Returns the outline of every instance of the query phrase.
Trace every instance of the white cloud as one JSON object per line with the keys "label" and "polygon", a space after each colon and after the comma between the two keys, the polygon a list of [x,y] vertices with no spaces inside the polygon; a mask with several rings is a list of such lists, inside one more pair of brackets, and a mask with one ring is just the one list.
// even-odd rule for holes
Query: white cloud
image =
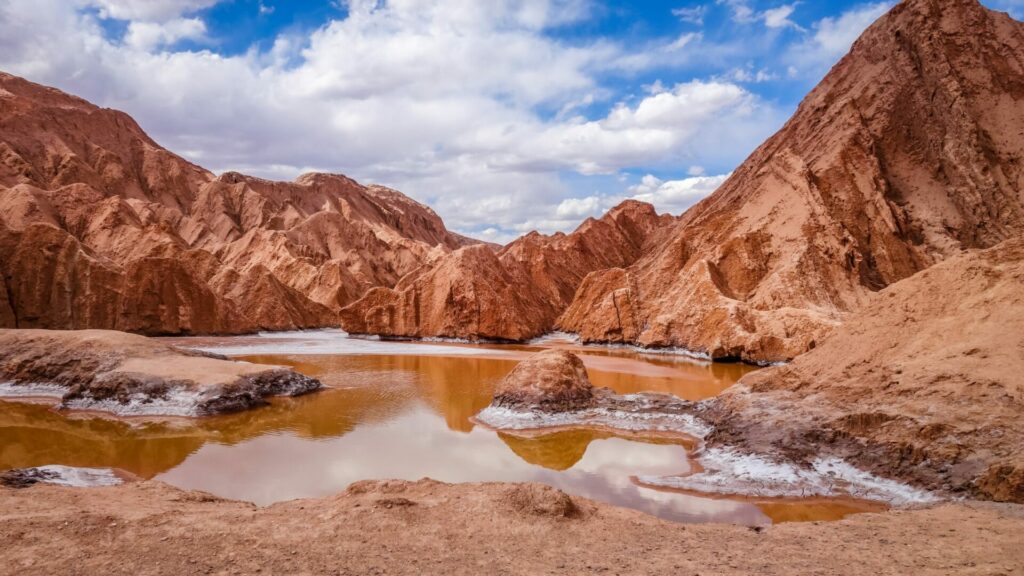
{"label": "white cloud", "polygon": [[749,6],[748,0],[716,0],[716,4],[727,6],[731,11],[733,20],[744,23],[750,22],[756,20],[755,10]]}
{"label": "white cloud", "polygon": [[707,12],[707,5],[693,6],[695,7],[678,8],[671,10],[672,14],[684,22],[701,26],[704,22],[704,18]]}
{"label": "white cloud", "polygon": [[768,29],[792,28],[799,30],[804,30],[790,18],[799,3],[786,4],[760,11],[754,9],[751,5],[750,0],[716,0],[716,4],[726,6],[731,12],[732,19],[736,22],[743,23],[763,22]]}
{"label": "white cloud", "polygon": [[104,18],[112,18],[122,20],[147,21],[166,21],[213,6],[224,0],[71,0],[71,3],[81,2],[85,5],[97,8]]}
{"label": "white cloud", "polygon": [[789,18],[796,9],[797,4],[781,5],[776,8],[765,10],[761,16],[768,28],[780,28],[791,27],[797,29],[802,29]]}
{"label": "white cloud", "polygon": [[674,41],[664,47],[664,50],[670,52],[675,52],[681,50],[689,45],[696,40],[699,40],[702,36],[697,33],[687,33],[681,35]]}
{"label": "white cloud", "polygon": [[854,42],[867,27],[893,7],[893,2],[878,2],[858,6],[846,12],[835,18],[824,18],[815,25],[815,31],[812,42],[832,58],[838,57],[846,53]]}
{"label": "white cloud", "polygon": [[651,203],[661,212],[680,214],[719,188],[728,178],[730,174],[712,176],[693,176],[680,180],[663,181],[652,175],[645,175],[639,184],[629,188],[628,192],[633,199]]}
{"label": "white cloud", "polygon": [[[233,169],[267,177],[289,179],[308,169],[343,172],[361,180],[385,183],[435,207],[453,229],[468,231],[492,229],[487,238],[497,239],[531,226],[547,231],[573,228],[581,216],[608,208],[611,197],[562,202],[574,195],[565,174],[616,175],[624,170],[731,164],[782,123],[781,111],[728,79],[663,84],[615,104],[599,79],[611,68],[651,66],[652,58],[683,59],[694,49],[676,39],[637,48],[642,53],[608,41],[566,42],[544,31],[588,17],[589,3],[578,0],[497,0],[485,4],[474,0],[352,0],[350,15],[305,35],[279,35],[270,50],[227,56],[208,51],[176,51],[167,47],[184,38],[203,38],[203,19],[189,16],[213,0],[139,2],[95,0],[110,17],[131,19],[124,40],[107,38],[98,18],[64,0],[8,0],[0,6],[0,68],[131,113],[160,143],[215,171]],[[603,101],[608,113],[581,115]]]}
{"label": "white cloud", "polygon": [[197,18],[177,18],[160,23],[137,21],[130,22],[124,37],[124,43],[134,49],[148,51],[186,39],[201,40],[205,38],[206,26],[202,20]]}
{"label": "white cloud", "polygon": [[754,69],[753,64],[749,64],[744,67],[735,68],[723,76],[726,80],[743,83],[760,83],[778,80],[778,75],[765,69]]}
{"label": "white cloud", "polygon": [[791,67],[817,77],[841,57],[848,52],[853,43],[868,26],[892,8],[895,2],[887,1],[857,5],[836,17],[825,17],[813,25],[814,33],[810,38],[792,48],[788,57],[793,63]]}
{"label": "white cloud", "polygon": [[565,218],[580,219],[598,214],[602,209],[602,202],[598,196],[591,196],[583,198],[569,198],[562,201],[558,206],[556,210],[556,217]]}

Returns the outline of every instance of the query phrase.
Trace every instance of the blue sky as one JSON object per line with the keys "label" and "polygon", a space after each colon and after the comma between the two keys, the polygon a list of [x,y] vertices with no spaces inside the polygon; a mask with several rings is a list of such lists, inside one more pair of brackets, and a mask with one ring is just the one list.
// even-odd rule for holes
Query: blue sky
{"label": "blue sky", "polygon": [[[890,1],[685,0],[640,2],[585,0],[9,0],[0,5],[0,68],[131,113],[159,143],[215,171],[234,170],[281,180],[312,170],[342,172],[360,180],[392,186],[434,207],[454,230],[504,242],[530,230],[567,230],[630,196],[650,201],[663,211],[679,213],[710,192],[765,138],[777,129],[862,30],[892,5]],[[1021,16],[1024,0],[986,0],[985,5]]]}

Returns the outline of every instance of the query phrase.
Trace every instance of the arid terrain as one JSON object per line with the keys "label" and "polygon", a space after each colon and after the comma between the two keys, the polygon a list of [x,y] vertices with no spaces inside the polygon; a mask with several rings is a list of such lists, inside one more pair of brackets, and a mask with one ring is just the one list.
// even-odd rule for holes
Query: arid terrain
{"label": "arid terrain", "polygon": [[760,530],[731,526],[695,526],[665,522],[643,514],[577,499],[541,485],[475,484],[451,485],[425,482],[360,482],[337,496],[315,501],[297,501],[261,508],[151,483],[87,490],[42,486],[19,490],[0,490],[0,574],[281,574],[663,574],[945,574],[1012,575],[1024,572],[1024,550],[1019,544],[1024,515],[1020,506],[985,504],[950,504],[925,510],[859,515],[835,523],[788,523]]}
{"label": "arid terrain", "polygon": [[432,210],[395,191],[377,186],[365,187],[341,175],[305,174],[293,182],[272,182],[235,173],[215,175],[158,146],[127,115],[0,72],[0,255],[0,326],[12,328],[113,329],[148,334],[242,333],[262,329],[287,329],[337,326],[337,311],[375,285],[392,285],[436,251],[444,252],[474,242],[450,232]]}
{"label": "arid terrain", "polygon": [[[0,574],[578,574],[1024,574],[1024,23],[970,0],[903,0],[869,26],[780,129],[748,157],[717,190],[682,214],[659,214],[652,204],[627,199],[568,233],[528,233],[500,247],[449,231],[435,211],[394,190],[320,172],[278,183],[229,171],[218,176],[159,146],[127,115],[0,71],[0,402],[51,399],[52,412],[10,418],[0,469]],[[431,464],[430,440],[460,443],[444,456],[479,476],[454,482],[346,479],[349,461],[318,471],[349,488],[333,495],[310,482],[297,501],[256,485],[266,507],[188,489],[197,474],[257,475],[267,453],[322,461],[314,445],[360,439],[364,452],[392,450],[400,432],[403,464]],[[857,513],[833,522],[783,522],[762,512],[750,526],[678,523],[642,513],[671,495],[781,507],[799,498],[854,502]],[[62,454],[37,441],[48,434],[85,453],[89,443],[103,443],[94,463],[32,460]],[[597,441],[607,441],[595,468],[566,479]],[[510,455],[525,476],[486,482]],[[194,340],[153,336],[252,335],[222,343]],[[743,368],[722,385],[711,369],[720,362]],[[540,438],[551,431],[588,433],[570,442]],[[681,382],[703,390],[693,396],[665,393]],[[186,424],[126,419],[141,416],[179,417]],[[131,452],[133,471],[116,466],[121,450]],[[215,413],[246,412],[204,428]],[[299,336],[276,331],[328,328]]]}
{"label": "arid terrain", "polygon": [[1024,239],[1014,239],[991,248],[958,255],[876,294],[821,346],[788,364],[749,375],[714,402],[712,445],[739,446],[757,452],[780,451],[797,460],[806,461],[830,453],[865,468],[918,485],[976,498],[1024,503],[1024,429],[1020,424],[1024,401]]}
{"label": "arid terrain", "polygon": [[[377,289],[344,310],[341,324],[350,331],[400,335],[521,338],[523,318],[533,319],[532,337],[556,327],[591,341],[688,348],[717,358],[767,362],[787,360],[812,348],[873,293],[968,248],[988,247],[1024,232],[1024,205],[1020,101],[1024,96],[1022,23],[982,7],[976,0],[915,0],[903,2],[871,26],[801,105],[787,124],[750,156],[716,192],[675,220],[665,220],[656,234],[625,236],[625,244],[616,236],[604,235],[603,252],[618,255],[579,280],[586,267],[561,265],[561,252],[549,257],[542,248],[592,236],[594,223],[586,223],[568,238],[523,237],[502,250],[502,262],[530,261],[532,283],[543,288],[556,273],[576,296],[547,299],[558,311],[539,314],[534,299],[493,298],[488,290],[449,290],[467,278],[468,254],[458,251],[405,279],[392,291]],[[620,223],[622,206],[604,217]],[[473,314],[477,324],[455,319],[464,314]]]}

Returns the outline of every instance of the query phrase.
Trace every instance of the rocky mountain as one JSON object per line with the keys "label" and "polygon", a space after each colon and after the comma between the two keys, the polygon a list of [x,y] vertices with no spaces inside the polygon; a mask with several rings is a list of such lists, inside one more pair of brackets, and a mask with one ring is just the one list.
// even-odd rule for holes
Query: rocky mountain
{"label": "rocky mountain", "polygon": [[631,342],[647,346],[681,346],[717,357],[762,361],[785,360],[814,347],[851,311],[863,305],[873,293],[966,249],[989,247],[1024,230],[1024,24],[981,6],[976,0],[905,0],[865,31],[849,53],[806,98],[786,126],[757,149],[718,191],[684,214],[669,238],[629,267],[595,272],[588,276],[558,323],[560,329],[580,333],[585,341]]}
{"label": "rocky mountain", "polygon": [[524,340],[549,332],[558,316],[572,300],[582,280],[596,270],[627,266],[653,247],[654,241],[675,220],[670,216],[659,216],[650,204],[627,200],[598,219],[589,219],[570,234],[541,235],[535,232],[520,238],[496,252],[484,246],[466,247],[429,261],[405,277],[393,288],[376,288],[341,311],[342,326],[351,333],[380,334],[396,337],[446,337],[470,339]]}
{"label": "rocky mountain", "polygon": [[338,325],[337,312],[373,286],[392,285],[428,258],[475,242],[448,231],[433,211],[397,192],[378,186],[363,186],[341,175],[307,174],[292,182],[272,182],[231,172],[217,176],[158,146],[127,114],[97,107],[76,97],[0,73],[0,277],[0,327],[38,328],[106,328],[153,334],[233,333],[264,329],[288,329]]}

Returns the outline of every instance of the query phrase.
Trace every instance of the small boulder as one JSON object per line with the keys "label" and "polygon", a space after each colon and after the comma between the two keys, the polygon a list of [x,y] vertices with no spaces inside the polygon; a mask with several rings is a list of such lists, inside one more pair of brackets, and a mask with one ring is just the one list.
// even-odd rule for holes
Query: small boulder
{"label": "small boulder", "polygon": [[582,510],[570,496],[564,492],[551,486],[536,484],[517,484],[506,491],[501,499],[514,510],[532,516],[554,518],[577,518],[582,516]]}
{"label": "small boulder", "polygon": [[536,354],[521,362],[496,387],[492,405],[524,411],[563,412],[582,410],[594,407],[596,403],[595,395],[582,360],[573,353],[561,350],[547,350]]}

